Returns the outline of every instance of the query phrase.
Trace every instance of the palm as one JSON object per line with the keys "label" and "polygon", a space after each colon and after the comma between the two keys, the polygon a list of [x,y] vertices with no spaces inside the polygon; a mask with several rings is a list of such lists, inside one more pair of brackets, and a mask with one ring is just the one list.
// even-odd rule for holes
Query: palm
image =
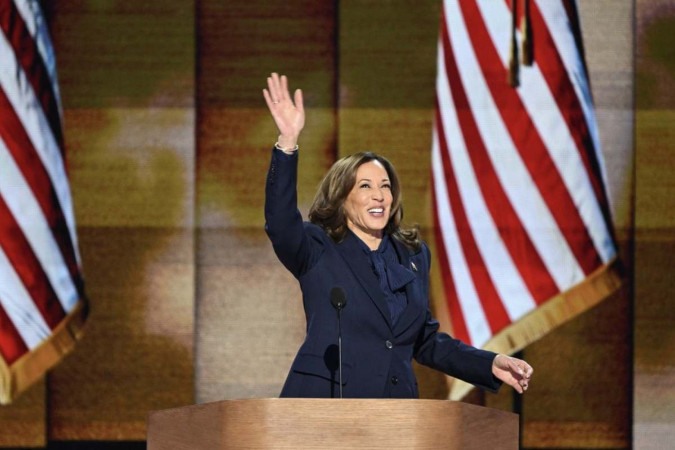
{"label": "palm", "polygon": [[304,126],[305,117],[304,112],[298,109],[292,102],[288,101],[288,102],[279,103],[277,109],[271,112],[279,131],[281,135],[298,135]]}

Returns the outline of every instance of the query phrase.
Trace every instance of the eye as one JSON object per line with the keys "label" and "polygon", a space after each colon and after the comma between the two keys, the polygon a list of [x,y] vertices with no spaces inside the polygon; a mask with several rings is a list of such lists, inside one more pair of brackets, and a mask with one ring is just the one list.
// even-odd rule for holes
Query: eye
{"label": "eye", "polygon": [[382,185],[382,188],[385,189],[391,189],[391,185],[392,184],[386,183]]}
{"label": "eye", "polygon": [[359,185],[359,187],[363,189],[368,188],[370,188],[370,184],[364,182]]}

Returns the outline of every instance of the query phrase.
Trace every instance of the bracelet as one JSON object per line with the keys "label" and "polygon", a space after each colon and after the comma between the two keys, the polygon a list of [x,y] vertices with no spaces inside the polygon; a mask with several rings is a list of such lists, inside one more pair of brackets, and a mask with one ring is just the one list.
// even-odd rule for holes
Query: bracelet
{"label": "bracelet", "polygon": [[287,154],[291,154],[297,151],[298,151],[299,147],[297,144],[291,149],[286,149],[281,147],[277,141],[274,145],[274,148],[279,150]]}

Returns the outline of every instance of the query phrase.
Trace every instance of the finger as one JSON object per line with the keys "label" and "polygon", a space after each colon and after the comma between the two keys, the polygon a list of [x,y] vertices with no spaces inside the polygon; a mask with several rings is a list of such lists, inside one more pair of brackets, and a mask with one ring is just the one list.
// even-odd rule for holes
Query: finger
{"label": "finger", "polygon": [[272,100],[271,96],[268,90],[267,89],[263,89],[263,95],[267,105],[270,109],[272,108],[274,104]]}
{"label": "finger", "polygon": [[304,114],[303,94],[301,89],[296,89],[295,93],[294,94],[294,101],[295,105],[299,112],[303,113]]}
{"label": "finger", "polygon": [[520,359],[514,358],[512,358],[513,360],[518,366],[522,371],[522,374],[524,378],[530,378],[533,372],[533,368],[525,361]]}
{"label": "finger", "polygon": [[271,77],[273,81],[275,89],[276,90],[278,91],[280,87],[280,83],[279,74],[275,72],[274,71],[271,75]]}
{"label": "finger", "polygon": [[524,371],[518,363],[516,359],[511,357],[506,357],[506,368],[514,373],[519,375],[524,378]]}
{"label": "finger", "polygon": [[289,94],[288,85],[288,80],[286,76],[282,75],[280,79],[280,100],[286,100],[290,98]]}
{"label": "finger", "polygon": [[526,362],[523,360],[513,358],[514,364],[516,365],[517,369],[517,373],[521,375],[524,379],[529,380],[531,377],[533,372],[533,368]]}
{"label": "finger", "polygon": [[529,383],[527,379],[524,379],[520,381],[520,385],[522,386],[524,392],[525,391],[528,389],[529,385]]}
{"label": "finger", "polygon": [[276,113],[275,108],[278,104],[280,102],[273,100],[273,99],[272,95],[265,89],[263,91],[263,95],[265,98],[266,103],[273,117],[276,117]]}
{"label": "finger", "polygon": [[271,103],[275,103],[276,101],[275,91],[273,78],[271,76],[267,78],[268,91]]}
{"label": "finger", "polygon": [[278,103],[280,100],[280,85],[279,78],[277,73],[272,73],[270,77],[267,78],[268,86],[271,97],[273,103]]}

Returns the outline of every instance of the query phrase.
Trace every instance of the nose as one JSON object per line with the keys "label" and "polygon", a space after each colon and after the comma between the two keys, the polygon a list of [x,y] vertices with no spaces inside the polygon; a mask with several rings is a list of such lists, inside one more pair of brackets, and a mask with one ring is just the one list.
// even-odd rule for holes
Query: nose
{"label": "nose", "polygon": [[372,195],[374,200],[379,201],[384,201],[384,199],[383,190],[379,188],[375,188],[374,190],[373,188],[373,193]]}

